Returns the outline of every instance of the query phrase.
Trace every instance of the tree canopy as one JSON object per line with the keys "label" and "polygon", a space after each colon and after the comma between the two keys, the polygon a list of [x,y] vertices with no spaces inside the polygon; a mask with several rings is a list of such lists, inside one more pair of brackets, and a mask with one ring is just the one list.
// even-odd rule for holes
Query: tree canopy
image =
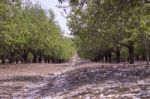
{"label": "tree canopy", "polygon": [[[149,54],[149,38],[150,28],[149,24],[150,18],[150,4],[144,0],[77,0],[76,2],[72,0],[70,0],[70,4],[71,12],[70,12],[68,20],[70,29],[77,40],[76,39],[76,44],[78,48],[78,51],[83,58],[87,58],[96,61],[103,61],[110,62],[115,59],[117,63],[127,60],[129,61],[129,63],[133,64],[135,59],[138,60],[142,58],[148,60]],[[126,53],[126,55],[124,54],[122,53]],[[141,50],[143,51],[138,51]]]}
{"label": "tree canopy", "polygon": [[36,63],[37,61],[41,63],[42,61],[56,63],[65,62],[74,54],[74,46],[71,38],[64,37],[62,31],[59,26],[55,20],[54,12],[50,9],[49,11],[44,10],[41,6],[41,5],[37,3],[33,4],[34,3],[27,1],[29,2],[24,3],[23,4],[21,0],[1,0],[0,3],[0,57],[2,61],[2,63],[4,63],[9,60],[9,63],[14,63],[14,62],[18,63],[20,61],[25,63],[30,62]]}

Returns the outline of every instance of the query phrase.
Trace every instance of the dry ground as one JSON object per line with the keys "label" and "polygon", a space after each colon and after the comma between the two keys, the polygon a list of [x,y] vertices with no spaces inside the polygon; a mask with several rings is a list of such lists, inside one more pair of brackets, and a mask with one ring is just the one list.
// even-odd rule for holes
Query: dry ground
{"label": "dry ground", "polygon": [[[83,62],[82,60],[81,64],[80,62],[76,65],[72,67],[70,63],[58,64],[20,64],[4,65],[0,65],[0,99],[40,99],[42,98],[33,97],[36,95],[37,91],[44,86],[45,82],[46,81],[52,77],[59,75],[68,71],[73,71],[84,68],[89,67],[96,67],[98,66],[102,68],[110,68],[127,69],[142,68],[146,68],[144,64],[146,63],[136,63],[135,65],[131,65],[125,64],[127,63],[117,65],[115,64],[96,63],[88,62]],[[77,92],[80,94],[75,94],[77,95],[76,98],[74,98],[70,97],[70,96],[72,93],[68,92],[66,95],[65,93],[66,97],[69,97],[71,98],[66,98],[67,99],[100,99],[98,98],[83,98],[83,97],[79,98],[82,95],[78,92],[83,91],[83,92],[80,93],[83,93],[85,92],[82,90],[85,90],[87,88],[89,89],[93,87],[94,88],[93,86],[99,86],[97,85],[89,85],[88,87],[83,87],[75,89],[77,90],[72,91],[73,93],[73,94]],[[147,88],[149,88],[150,88],[149,83],[150,85],[150,82],[148,78],[144,78],[147,79],[148,79],[148,84],[146,84]],[[99,88],[95,87],[97,89],[90,89],[92,90],[101,90]],[[65,98],[60,98],[59,96],[59,99],[65,99]],[[145,99],[149,99],[150,97],[148,98],[142,98]],[[147,91],[150,93],[149,89]],[[133,86],[135,84],[134,82]],[[85,96],[85,93],[83,96]],[[90,97],[88,96],[86,96],[86,97]],[[97,93],[92,93],[95,94]],[[118,98],[113,98],[116,99]],[[91,91],[93,92],[95,91]],[[109,99],[111,99],[110,97]],[[128,99],[127,97],[126,99]],[[107,87],[107,84],[106,85]],[[38,88],[39,86],[39,89]],[[29,97],[31,98],[28,98]]]}
{"label": "dry ground", "polygon": [[108,67],[125,68],[144,68],[146,66],[145,63],[137,63],[133,65],[130,65],[126,63],[116,64],[103,63],[99,63],[89,62],[85,63],[86,61],[82,63],[80,65],[80,63],[77,65],[73,66],[72,67],[70,63],[56,64],[43,64],[45,63],[41,64],[18,64],[4,65],[0,65],[0,79],[8,77],[21,76],[42,76],[53,75],[53,74],[55,75],[65,72],[69,70],[81,68],[88,67],[93,67],[97,66],[104,67],[102,66],[106,67],[110,68]]}
{"label": "dry ground", "polygon": [[32,90],[29,90],[35,87],[35,86],[43,83],[46,78],[50,78],[50,77],[66,71],[67,70],[71,69],[73,67],[70,67],[68,63],[64,63],[66,64],[18,64],[4,65],[0,65],[0,99],[11,99],[13,98],[22,99],[22,95],[23,95],[25,99],[27,98],[30,93],[31,95]]}
{"label": "dry ground", "polygon": [[71,68],[67,63],[65,64],[20,64],[4,65],[0,65],[0,79],[4,77],[8,77],[19,76],[36,76],[34,75],[45,76],[51,74],[56,74],[62,72]]}

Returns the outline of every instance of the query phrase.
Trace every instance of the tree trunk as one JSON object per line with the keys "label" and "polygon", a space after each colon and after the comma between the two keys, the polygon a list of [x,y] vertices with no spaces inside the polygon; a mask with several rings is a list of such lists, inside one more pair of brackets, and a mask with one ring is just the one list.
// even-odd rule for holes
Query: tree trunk
{"label": "tree trunk", "polygon": [[148,66],[149,64],[149,54],[147,50],[146,52],[146,60]]}
{"label": "tree trunk", "polygon": [[23,56],[24,63],[28,63],[28,55],[25,53]]}
{"label": "tree trunk", "polygon": [[42,54],[40,50],[38,59],[39,63],[42,63]]}
{"label": "tree trunk", "polygon": [[130,64],[134,64],[134,42],[129,42],[129,48],[128,46],[129,56],[129,62]]}
{"label": "tree trunk", "polygon": [[5,59],[2,59],[2,64],[5,64]]}
{"label": "tree trunk", "polygon": [[39,63],[42,63],[42,56],[43,55],[39,54],[39,58],[38,59]]}
{"label": "tree trunk", "polygon": [[10,63],[14,63],[14,59],[13,55],[14,57],[13,53],[10,53],[9,63],[12,64]]}
{"label": "tree trunk", "polygon": [[146,56],[144,52],[142,55],[142,61],[145,61],[146,60]]}
{"label": "tree trunk", "polygon": [[99,63],[100,62],[102,62],[102,55],[100,55]]}
{"label": "tree trunk", "polygon": [[101,62],[104,62],[104,56],[102,54]]}
{"label": "tree trunk", "polygon": [[44,63],[47,63],[48,61],[48,59],[46,58],[44,58]]}
{"label": "tree trunk", "polygon": [[22,64],[24,62],[22,58],[21,61]]}
{"label": "tree trunk", "polygon": [[33,58],[32,63],[36,63],[37,57],[37,55],[35,54],[33,54]]}
{"label": "tree trunk", "polygon": [[52,56],[51,58],[51,62],[54,63],[55,63],[55,60]]}
{"label": "tree trunk", "polygon": [[147,65],[149,65],[149,54],[148,49],[149,51],[148,44],[148,40],[146,34],[144,33],[145,38],[144,39],[144,45],[145,49],[146,59]]}
{"label": "tree trunk", "polygon": [[117,48],[116,55],[116,62],[119,63],[120,63],[120,50],[121,49]]}
{"label": "tree trunk", "polygon": [[109,61],[111,64],[111,57],[112,59],[111,51],[108,56],[109,57]]}
{"label": "tree trunk", "polygon": [[10,64],[14,62],[12,57],[11,59],[10,57],[9,62]]}
{"label": "tree trunk", "polygon": [[41,63],[42,63],[42,59],[43,58],[39,57],[38,62]]}
{"label": "tree trunk", "polygon": [[48,63],[50,63],[50,58],[48,58]]}
{"label": "tree trunk", "polygon": [[32,62],[32,63],[36,63],[36,61],[37,57],[35,56],[34,55]]}
{"label": "tree trunk", "polygon": [[106,52],[105,55],[105,62],[108,62],[108,56]]}
{"label": "tree trunk", "polygon": [[139,55],[136,55],[136,61],[140,62],[138,61],[140,61]]}
{"label": "tree trunk", "polygon": [[2,64],[5,64],[5,59],[2,55],[1,57],[2,61]]}
{"label": "tree trunk", "polygon": [[17,60],[19,59],[16,59],[16,63],[17,65],[19,61]]}

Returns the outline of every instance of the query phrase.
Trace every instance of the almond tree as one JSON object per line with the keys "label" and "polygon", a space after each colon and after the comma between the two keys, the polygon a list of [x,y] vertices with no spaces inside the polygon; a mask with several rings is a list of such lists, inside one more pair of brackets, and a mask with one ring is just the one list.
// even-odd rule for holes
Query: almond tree
{"label": "almond tree", "polygon": [[[97,54],[101,53],[105,54],[105,59],[107,59],[108,55],[107,53],[111,52],[116,53],[117,58],[117,62],[119,62],[120,58],[120,51],[122,47],[126,47],[128,50],[129,57],[128,59],[130,64],[133,64],[135,59],[134,60],[135,54],[135,44],[138,40],[138,36],[140,32],[139,28],[141,27],[141,23],[140,20],[143,19],[139,13],[141,12],[141,7],[143,7],[144,6],[146,2],[142,0],[127,0],[129,1],[123,0],[111,0],[111,2],[108,0],[91,0],[87,1],[85,5],[81,7],[78,6],[78,4],[82,4],[82,1],[79,0],[77,3],[73,3],[76,5],[69,5],[71,6],[71,10],[69,22],[69,25],[73,34],[79,38],[80,42],[78,45],[81,45],[83,49],[79,51],[86,52],[87,50],[87,56],[91,51],[92,55],[94,51]],[[149,5],[146,9],[143,9],[143,11],[149,9]]]}

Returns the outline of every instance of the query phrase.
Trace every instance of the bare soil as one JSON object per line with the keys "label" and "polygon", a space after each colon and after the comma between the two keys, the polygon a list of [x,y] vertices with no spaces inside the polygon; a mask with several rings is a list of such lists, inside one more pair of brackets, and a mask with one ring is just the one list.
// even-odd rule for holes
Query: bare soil
{"label": "bare soil", "polygon": [[70,68],[67,63],[65,64],[20,64],[4,65],[0,65],[0,78],[6,77],[19,76],[31,76],[38,75],[43,76],[51,74],[56,74],[60,72],[64,72],[63,71],[68,69]]}
{"label": "bare soil", "polygon": [[[145,65],[145,63],[137,63],[134,65],[129,65],[125,63],[121,64],[116,64],[96,63],[90,62],[86,60],[87,61],[84,61],[80,59],[75,59],[76,65],[71,65],[75,63],[53,64],[20,64],[4,65],[0,65],[0,99],[136,99],[150,99],[150,68]],[[97,73],[96,71],[99,71],[101,74],[100,76],[96,76],[99,78],[94,78]],[[132,75],[129,75],[125,72],[128,72]],[[133,72],[137,73],[137,77],[135,73],[131,74]],[[106,70],[102,73],[101,70]],[[118,72],[114,72],[118,70],[121,70]],[[103,77],[100,80],[99,77]],[[53,95],[50,93],[54,92]],[[111,76],[113,75],[118,75],[116,76]],[[124,77],[124,81],[123,79],[122,77]],[[89,76],[92,75],[94,76]]]}
{"label": "bare soil", "polygon": [[15,98],[22,99],[23,96],[25,99],[31,96],[32,98],[32,91],[34,90],[33,88],[37,86],[35,85],[39,85],[40,87],[40,84],[44,83],[45,79],[50,78],[53,76],[66,71],[67,70],[71,69],[73,67],[67,66],[70,65],[66,63],[64,64],[18,64],[4,65],[0,65],[0,99],[10,99]]}

